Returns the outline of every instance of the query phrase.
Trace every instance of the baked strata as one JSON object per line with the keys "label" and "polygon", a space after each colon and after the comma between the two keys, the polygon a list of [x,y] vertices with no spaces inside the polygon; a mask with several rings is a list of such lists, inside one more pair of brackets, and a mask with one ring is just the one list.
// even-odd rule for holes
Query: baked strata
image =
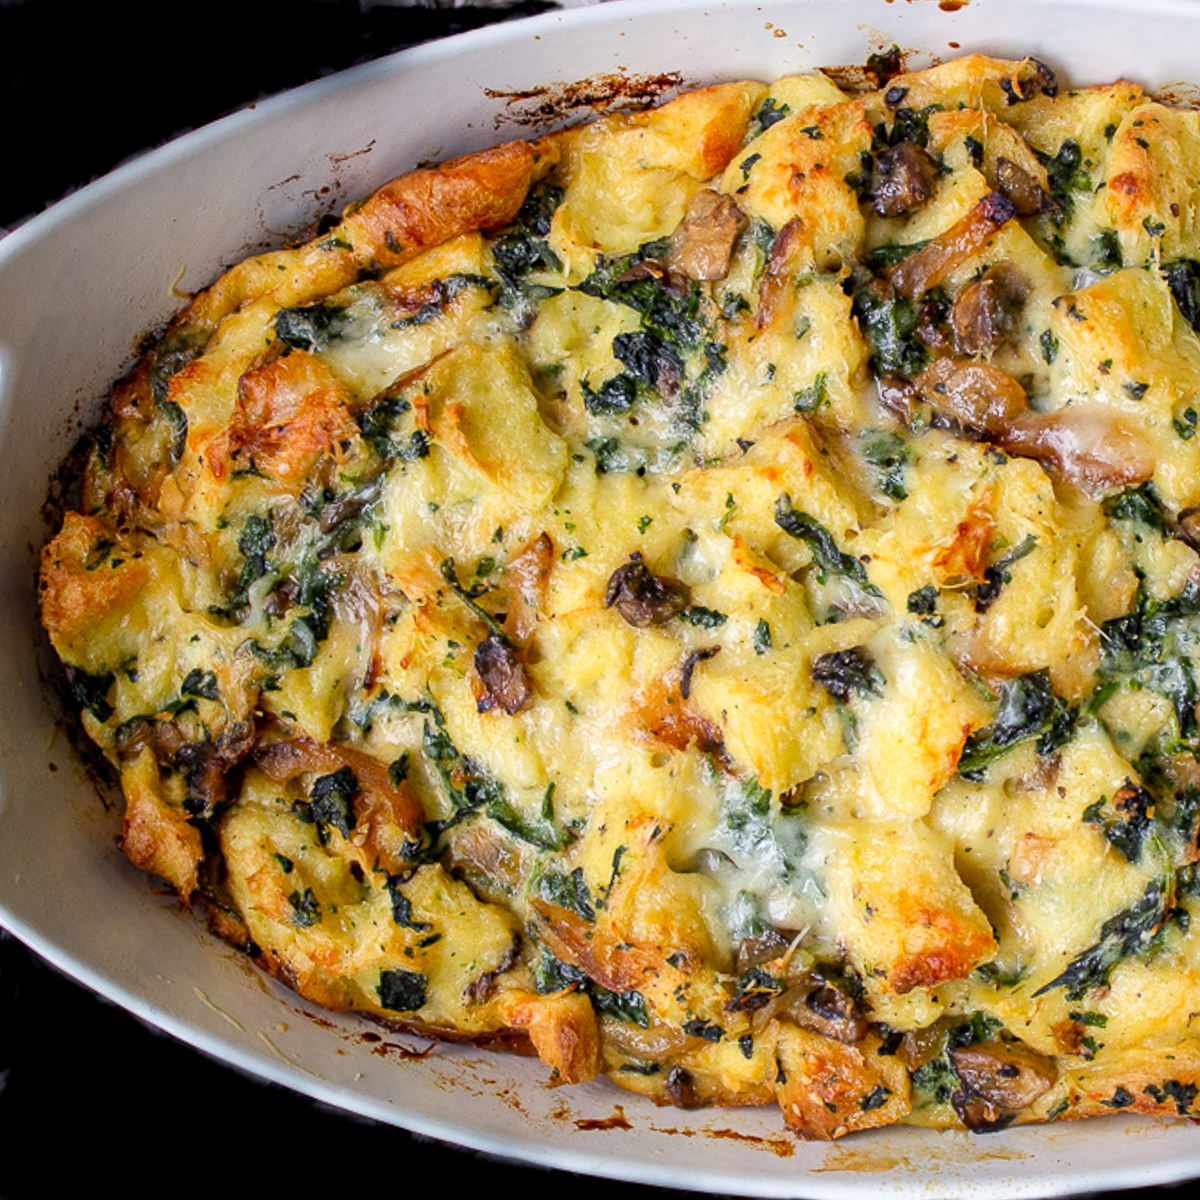
{"label": "baked strata", "polygon": [[725,83],[399,176],[304,242],[239,263],[191,300],[116,386],[92,440],[78,500],[41,559],[41,614],[84,728],[121,780],[124,851],[300,996],[428,1035],[536,1052],[555,1083],[607,1077],[657,1102],[686,1106],[778,1103],[787,1128],[816,1139],[898,1122],[975,1130],[1116,1112],[1200,1115],[1198,883],[1200,506],[1200,118],[1123,82],[1067,90],[1043,63],[969,56],[914,73],[882,54],[861,73]]}

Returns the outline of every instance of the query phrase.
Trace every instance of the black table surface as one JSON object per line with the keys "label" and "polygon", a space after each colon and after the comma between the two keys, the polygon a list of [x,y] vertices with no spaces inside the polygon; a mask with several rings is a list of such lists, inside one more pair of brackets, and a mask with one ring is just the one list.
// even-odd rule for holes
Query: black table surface
{"label": "black table surface", "polygon": [[[467,1192],[561,1189],[575,1200],[619,1193],[640,1200],[685,1200],[696,1193],[606,1181],[486,1157],[347,1114],[229,1068],[162,1034],[68,979],[0,929],[0,1200],[69,1196],[108,1182],[123,1196],[247,1195],[300,1187],[310,1197],[358,1187],[379,1196],[432,1182]],[[0,189],[0,229],[10,228],[135,154],[271,94],[411,45],[499,20],[518,20],[559,6],[547,0],[529,0],[506,7],[378,7],[355,0],[211,0],[189,5],[157,0],[0,0],[0,101],[3,105],[4,182]],[[1170,1187],[1109,1195],[1143,1196],[1178,1193]]]}

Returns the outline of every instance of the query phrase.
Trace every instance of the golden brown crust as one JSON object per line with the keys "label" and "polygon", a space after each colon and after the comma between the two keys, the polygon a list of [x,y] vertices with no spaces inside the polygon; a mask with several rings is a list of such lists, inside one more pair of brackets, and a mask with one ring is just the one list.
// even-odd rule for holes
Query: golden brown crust
{"label": "golden brown crust", "polygon": [[414,258],[423,251],[464,232],[494,230],[512,222],[522,205],[539,163],[529,143],[518,141],[507,143],[437,165],[407,173],[383,186],[361,205],[349,211],[337,229],[351,241],[358,262],[393,268]]}
{"label": "golden brown crust", "polygon": [[200,833],[178,806],[168,804],[162,797],[157,763],[151,751],[146,748],[122,774],[121,781],[125,799],[125,809],[120,843],[123,851],[133,864],[142,870],[161,877],[171,884],[184,900],[190,900],[197,890],[199,868],[204,856]]}
{"label": "golden brown crust", "polygon": [[237,406],[225,432],[205,446],[205,458],[209,471],[220,480],[233,468],[254,464],[298,490],[321,454],[335,451],[339,443],[357,432],[349,411],[350,395],[334,373],[316,358],[300,349],[241,374],[237,388]]}

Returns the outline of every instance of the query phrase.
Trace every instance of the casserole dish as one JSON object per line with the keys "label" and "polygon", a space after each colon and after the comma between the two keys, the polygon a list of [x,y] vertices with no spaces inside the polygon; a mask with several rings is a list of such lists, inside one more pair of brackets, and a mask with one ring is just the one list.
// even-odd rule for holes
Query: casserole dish
{"label": "casserole dish", "polygon": [[[220,263],[254,248],[256,230],[237,217],[286,177],[279,202],[261,213],[267,229],[299,225],[307,197],[332,188],[345,200],[409,162],[478,148],[507,122],[528,119],[520,103],[505,103],[485,122],[465,86],[422,144],[385,147],[373,124],[383,103],[416,106],[450,61],[432,50],[303,93],[205,132],[129,169],[20,232],[6,257],[13,323],[6,365],[10,440],[19,461],[46,474],[68,444],[73,421],[87,419],[87,403],[120,368],[120,347],[170,309],[170,278],[182,268],[180,287],[188,291],[209,279]],[[377,1062],[359,1063],[348,1077],[329,1036],[276,1029],[292,1046],[275,1045],[268,1030],[278,1026],[278,996],[255,989],[249,998],[236,964],[207,969],[220,955],[195,947],[171,905],[154,896],[118,930],[92,928],[86,919],[122,872],[86,842],[105,843],[105,820],[83,788],[79,811],[29,802],[45,794],[46,762],[11,755],[5,844],[13,895],[5,923],[85,981],[203,1047],[334,1103],[488,1149],[503,1145],[525,1157],[628,1178],[681,1180],[657,1174],[660,1134],[683,1129],[714,1134],[701,1143],[715,1146],[732,1128],[740,1152],[720,1146],[693,1181],[706,1188],[833,1194],[844,1187],[846,1166],[873,1169],[913,1153],[908,1143],[876,1139],[836,1156],[786,1143],[768,1125],[697,1112],[664,1122],[647,1115],[648,1145],[594,1164],[577,1139],[568,1153],[549,1149],[564,1121],[586,1135],[613,1115],[613,1098],[600,1088],[565,1098],[549,1094],[517,1065],[512,1073],[522,1101],[516,1129],[504,1130],[505,1103],[492,1115],[494,1063],[480,1056],[438,1052],[400,1079]],[[643,50],[621,61],[623,81],[647,78],[687,86],[731,74],[766,77],[821,64],[853,62],[893,42],[934,55],[943,36],[948,48],[1053,58],[1051,29],[1100,6],[1065,6],[1053,22],[1022,7],[999,38],[981,17],[952,25],[942,6],[911,6],[882,27],[885,5],[863,5],[853,38],[843,24],[852,10],[815,4],[752,10],[736,4],[721,10],[727,27],[684,5],[645,12],[619,4],[605,20],[557,23],[553,49],[593,77],[604,72],[599,33],[651,46],[677,45],[686,68],[666,71]],[[946,1170],[942,1154],[919,1150],[922,1166],[888,1174],[906,1188],[924,1177],[941,1193],[958,1186],[1010,1188],[1003,1155],[1052,1154],[1056,1139],[1067,1138],[1065,1177],[1039,1165],[1033,1173],[1043,1190],[1080,1185],[1082,1162],[1095,1163],[1094,1147],[1076,1152],[1075,1130],[1065,1127],[1001,1150],[962,1147],[962,1162]],[[50,714],[24,699],[38,694],[28,662],[14,656],[7,731],[15,746],[37,746],[39,712],[47,731]],[[488,77],[480,62],[497,60],[495,42],[487,37],[465,41],[451,61],[466,81]],[[21,448],[21,437],[44,446],[44,394],[76,406],[41,458]],[[528,98],[545,66],[521,63],[530,74],[482,91],[489,104]],[[188,1008],[200,997],[246,1032],[248,1045],[233,1045]],[[1099,51],[1080,65],[1056,63],[1073,77],[1133,73]],[[15,500],[8,506],[11,548],[19,528],[36,550],[29,510]],[[178,196],[190,197],[198,211],[183,239],[171,208]],[[225,188],[230,161],[256,163],[253,183]],[[481,1113],[460,1126],[454,1095],[476,1091]],[[757,1144],[765,1140],[789,1161],[776,1173],[764,1169]],[[93,301],[68,268],[82,261],[99,286]],[[1186,1170],[1182,1157],[1154,1149],[1154,1171]],[[1152,86],[1180,78],[1164,52],[1165,73],[1141,80]],[[1162,9],[1163,30],[1186,20],[1186,9]],[[129,326],[114,330],[113,294],[130,301],[118,310]],[[14,554],[9,591],[20,596],[21,563]],[[529,1133],[530,1114],[547,1123],[546,1141]],[[51,334],[65,321],[74,332],[69,348]],[[794,45],[787,25],[803,19],[806,37]],[[549,22],[521,30],[550,41]],[[275,1053],[265,1062],[255,1050],[264,1037]],[[310,174],[286,175],[301,159],[313,165]],[[372,152],[350,160],[344,147],[369,146]],[[1105,9],[1107,37],[1123,18]],[[94,348],[82,368],[76,356],[79,344]],[[362,108],[341,103],[351,84]],[[1173,1136],[1171,1127],[1154,1126],[1150,1139]],[[180,246],[190,257],[161,268]],[[667,1137],[667,1160],[685,1142]],[[188,979],[188,991],[154,983]],[[575,37],[588,41],[589,53],[576,53]],[[1025,1161],[1019,1170],[1027,1187],[1031,1172]],[[352,1042],[361,1027],[343,1026]]]}

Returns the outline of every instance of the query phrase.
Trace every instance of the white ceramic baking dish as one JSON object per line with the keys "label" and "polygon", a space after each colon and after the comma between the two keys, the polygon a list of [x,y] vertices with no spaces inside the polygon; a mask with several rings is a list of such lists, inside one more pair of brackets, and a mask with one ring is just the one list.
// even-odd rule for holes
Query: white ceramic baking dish
{"label": "white ceramic baking dish", "polygon": [[43,510],[50,475],[127,361],[136,340],[177,307],[179,292],[203,286],[226,264],[264,247],[414,164],[525,134],[539,104],[571,94],[565,85],[593,76],[617,76],[627,83],[675,72],[682,87],[733,77],[770,78],[823,65],[854,64],[894,43],[913,52],[916,65],[970,51],[1044,58],[1072,82],[1101,82],[1123,75],[1178,96],[1184,80],[1199,79],[1200,4],[1183,0],[615,0],[501,25],[401,53],[261,104],[136,160],[29,222],[0,242],[0,589],[0,923],[58,967],[156,1026],[238,1067],[339,1107],[468,1147],[605,1177],[710,1191],[768,1196],[1042,1196],[1173,1181],[1200,1172],[1200,1126],[1120,1117],[977,1137],[892,1128],[827,1146],[793,1140],[773,1108],[690,1112],[657,1109],[606,1084],[551,1090],[540,1063],[446,1046],[421,1059],[381,1053],[360,1021],[315,1015],[295,997],[261,977],[121,858],[113,843],[116,825],[58,728],[46,689],[33,586],[36,554],[47,533]]}

